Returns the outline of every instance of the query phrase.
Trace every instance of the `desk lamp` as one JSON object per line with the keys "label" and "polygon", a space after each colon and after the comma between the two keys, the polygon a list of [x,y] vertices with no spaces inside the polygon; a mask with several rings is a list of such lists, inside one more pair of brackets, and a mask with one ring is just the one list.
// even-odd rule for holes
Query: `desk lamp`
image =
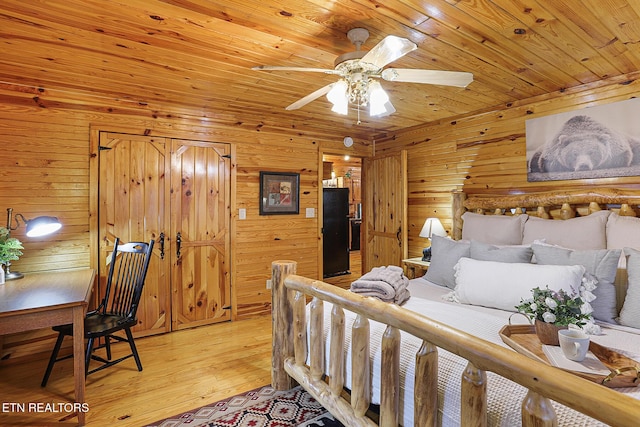
{"label": "desk lamp", "polygon": [[[18,213],[14,217],[12,208],[7,208],[7,225],[6,227],[10,235],[11,231],[16,230],[20,225],[20,220],[26,225],[26,236],[31,237],[38,237],[50,234],[60,229],[62,225],[61,224],[56,217],[48,216],[43,216],[37,217],[31,220],[27,220],[23,215]],[[6,263],[5,280],[9,280],[22,278],[24,274],[17,272],[10,272],[10,263],[8,260]],[[14,222],[15,218],[15,226],[13,226]]]}
{"label": "desk lamp", "polygon": [[[419,234],[419,237],[427,238],[430,242],[433,235],[446,236],[446,232],[440,220],[437,218],[431,217],[433,218],[427,218]],[[423,254],[422,261],[431,261],[431,245],[423,250]]]}

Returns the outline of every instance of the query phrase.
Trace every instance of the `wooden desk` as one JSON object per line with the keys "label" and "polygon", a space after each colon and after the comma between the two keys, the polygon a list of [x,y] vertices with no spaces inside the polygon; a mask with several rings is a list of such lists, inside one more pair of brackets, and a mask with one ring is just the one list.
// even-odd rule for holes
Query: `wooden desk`
{"label": "wooden desk", "polygon": [[[4,285],[0,285],[0,335],[50,327],[64,324],[73,323],[74,327],[73,346],[74,357],[75,403],[83,405],[85,394],[85,368],[84,321],[94,282],[94,270],[86,268],[52,272],[32,273],[25,274],[24,278],[7,281]],[[81,426],[85,424],[85,415],[84,411],[78,411],[78,422]]]}
{"label": "wooden desk", "polygon": [[411,258],[402,260],[405,272],[406,278],[412,279],[424,275],[430,266],[430,262],[426,261],[422,261],[421,256],[416,258]]}

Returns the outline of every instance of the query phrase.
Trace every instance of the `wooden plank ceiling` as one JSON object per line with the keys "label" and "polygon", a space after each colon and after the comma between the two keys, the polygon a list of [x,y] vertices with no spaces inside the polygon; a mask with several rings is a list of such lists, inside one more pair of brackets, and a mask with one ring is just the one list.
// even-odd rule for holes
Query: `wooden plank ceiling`
{"label": "wooden plank ceiling", "polygon": [[[149,114],[166,114],[235,123],[269,124],[330,134],[348,129],[357,134],[382,137],[400,129],[483,110],[542,94],[640,70],[640,0],[292,0],[3,0],[0,5],[0,95],[21,91],[38,95],[38,102],[46,103],[48,98],[89,106],[100,101],[125,108],[128,103],[147,109]],[[324,96],[298,110],[285,111],[286,106],[338,78],[320,73],[253,71],[251,67],[263,64],[285,66],[332,68],[337,56],[355,49],[345,35],[349,29],[363,26],[372,34],[363,49],[368,50],[388,34],[405,37],[416,43],[419,48],[389,65],[395,67],[473,72],[475,80],[466,89],[420,84],[381,81],[398,112],[384,118],[370,118],[365,110],[361,115],[362,122],[359,126],[354,108],[344,117],[330,111],[330,104]]]}

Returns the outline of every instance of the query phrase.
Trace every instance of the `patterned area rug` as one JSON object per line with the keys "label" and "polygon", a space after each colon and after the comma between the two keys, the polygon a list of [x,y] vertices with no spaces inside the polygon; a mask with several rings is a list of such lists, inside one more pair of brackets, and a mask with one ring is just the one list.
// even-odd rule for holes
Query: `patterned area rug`
{"label": "patterned area rug", "polygon": [[340,422],[335,420],[321,405],[299,386],[287,391],[275,391],[271,386],[266,386],[181,414],[147,425],[146,427],[288,427],[344,427]]}

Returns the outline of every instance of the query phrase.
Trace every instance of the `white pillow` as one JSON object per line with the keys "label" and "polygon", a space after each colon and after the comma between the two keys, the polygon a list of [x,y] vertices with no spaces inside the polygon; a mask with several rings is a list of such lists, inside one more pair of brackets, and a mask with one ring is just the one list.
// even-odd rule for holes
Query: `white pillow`
{"label": "white pillow", "polygon": [[518,245],[522,243],[523,231],[524,225],[529,215],[524,214],[512,216],[500,215],[485,215],[469,212],[465,212],[462,216],[463,221],[462,236],[462,240],[475,240],[481,242],[497,245]]}
{"label": "white pillow", "polygon": [[[606,225],[606,240],[608,249],[618,249],[631,248],[640,249],[640,218],[625,216],[621,216],[613,211],[608,218]],[[626,268],[626,259],[625,254],[622,254],[618,267],[621,268]]]}
{"label": "white pillow", "polygon": [[640,251],[630,248],[624,248],[624,252],[627,258],[628,286],[626,295],[622,309],[618,320],[621,325],[628,326],[636,328],[640,328]]}
{"label": "white pillow", "polygon": [[598,211],[584,217],[580,217],[563,220],[555,220],[530,217],[524,225],[523,244],[527,244],[539,239],[546,239],[546,243],[560,246],[571,249],[588,250],[593,249],[607,249],[607,244],[605,230],[607,221],[610,211]]}
{"label": "white pillow", "polygon": [[456,286],[454,292],[454,298],[459,302],[464,304],[477,305],[515,312],[517,306],[521,301],[532,297],[532,289],[538,287],[542,289],[548,287],[552,290],[557,291],[561,289],[571,294],[578,293],[585,270],[582,265],[565,266],[522,263],[503,263],[491,261],[481,261],[468,258],[461,258],[455,266],[455,276]]}

